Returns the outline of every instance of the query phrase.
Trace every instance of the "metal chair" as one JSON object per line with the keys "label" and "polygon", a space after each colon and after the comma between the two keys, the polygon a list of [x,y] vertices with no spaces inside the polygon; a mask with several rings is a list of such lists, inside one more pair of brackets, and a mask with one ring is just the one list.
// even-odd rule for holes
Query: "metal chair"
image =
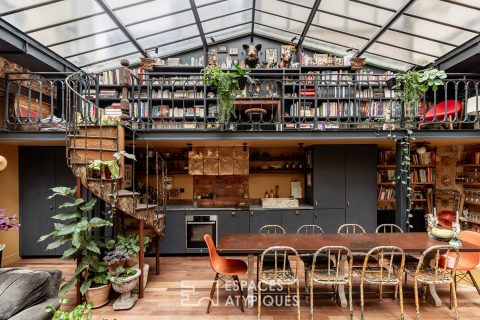
{"label": "metal chair", "polygon": [[[450,309],[453,305],[455,312],[455,319],[458,319],[457,301],[456,296],[455,275],[459,259],[460,259],[460,253],[456,247],[448,245],[437,245],[429,248],[422,253],[418,264],[415,268],[407,267],[406,269],[409,274],[414,277],[414,288],[417,319],[420,319],[419,307],[418,282],[422,283],[423,287],[423,301],[426,297],[426,285],[446,284],[450,284],[451,288],[451,294],[450,298],[451,302]],[[443,262],[448,258],[448,263]]]}
{"label": "metal chair", "polygon": [[[403,296],[402,277],[405,258],[405,253],[401,248],[394,246],[380,246],[372,249],[366,254],[363,265],[361,270],[356,270],[360,275],[361,315],[361,319],[364,320],[364,285],[365,283],[379,286],[379,300],[382,300],[383,286],[394,286],[399,288],[400,300],[400,307],[401,319],[404,320],[403,301]],[[378,257],[377,263],[375,266],[370,263],[369,258],[374,255]],[[400,265],[396,267],[393,261],[396,256],[400,256]],[[395,288],[395,299],[397,295],[397,291]]]}
{"label": "metal chair", "polygon": [[375,233],[394,233],[396,232],[403,233],[403,231],[398,225],[394,224],[381,224],[376,228]]}
{"label": "metal chair", "polygon": [[[307,294],[308,292],[309,282],[308,277],[312,264],[314,255],[309,253],[305,253],[303,254],[299,254],[300,258],[303,262],[304,263],[305,283],[305,290]],[[320,226],[316,225],[303,225],[297,230],[297,234],[322,234],[325,232],[324,231]],[[323,262],[327,262],[325,261],[330,259],[328,258],[323,260]]]}
{"label": "metal chair", "polygon": [[[258,233],[261,234],[285,234],[286,232],[284,228],[282,226],[278,225],[264,225],[259,229]],[[265,259],[264,263],[267,265],[272,265],[275,263],[274,258],[271,254],[270,256],[266,256]],[[258,281],[259,274],[260,256],[257,256],[257,283]],[[282,263],[281,261],[278,263]]]}
{"label": "metal chair", "polygon": [[337,233],[360,233],[366,233],[365,229],[360,225],[356,224],[342,224],[337,231]]}
{"label": "metal chair", "polygon": [[[261,309],[262,301],[261,297],[262,289],[262,285],[266,285],[270,287],[274,286],[283,288],[285,284],[289,290],[287,292],[290,296],[290,288],[292,285],[296,285],[297,306],[297,319],[300,320],[300,304],[299,281],[298,275],[299,263],[299,256],[296,250],[287,246],[276,246],[266,249],[262,254],[260,260],[260,270],[258,282],[258,319],[261,320]],[[264,265],[264,258],[267,256],[273,256],[275,261],[274,265]],[[289,254],[295,256],[295,271],[292,271],[288,258]],[[284,261],[280,266],[278,263],[279,261]]]}
{"label": "metal chair", "polygon": [[[349,295],[349,299],[350,319],[353,319],[352,290],[352,265],[353,257],[351,252],[348,248],[341,246],[327,246],[319,249],[314,254],[309,278],[310,298],[310,319],[313,320],[313,306],[314,302],[313,291],[314,283],[334,286],[334,296],[336,294],[338,285],[348,285]],[[331,261],[330,257],[335,256],[335,261]],[[317,262],[320,258],[321,264],[319,267]],[[325,264],[324,260],[329,261]]]}
{"label": "metal chair", "polygon": [[243,295],[240,282],[238,276],[242,274],[246,274],[248,269],[247,265],[244,261],[237,259],[227,259],[219,256],[216,250],[215,245],[210,235],[204,234],[204,239],[207,245],[209,251],[210,261],[211,267],[216,273],[215,279],[212,286],[210,294],[210,298],[208,304],[206,313],[209,313],[214,294],[216,290],[218,281],[220,280],[226,283],[223,279],[224,276],[228,276],[232,278],[234,282],[236,282],[238,286],[238,292],[241,298],[240,301],[239,306],[242,312],[244,312],[243,301]]}

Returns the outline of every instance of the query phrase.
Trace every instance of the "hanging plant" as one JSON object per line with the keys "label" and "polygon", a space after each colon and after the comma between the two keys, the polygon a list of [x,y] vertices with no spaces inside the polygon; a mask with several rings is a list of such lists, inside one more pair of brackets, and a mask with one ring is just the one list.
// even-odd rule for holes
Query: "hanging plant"
{"label": "hanging plant", "polygon": [[242,69],[239,65],[234,65],[234,70],[224,72],[218,67],[210,65],[205,68],[201,71],[203,75],[203,80],[206,84],[216,88],[217,92],[218,110],[217,119],[221,124],[228,125],[232,116],[235,116],[235,108],[234,101],[238,90],[247,82],[251,84],[256,83],[249,74],[250,70]]}

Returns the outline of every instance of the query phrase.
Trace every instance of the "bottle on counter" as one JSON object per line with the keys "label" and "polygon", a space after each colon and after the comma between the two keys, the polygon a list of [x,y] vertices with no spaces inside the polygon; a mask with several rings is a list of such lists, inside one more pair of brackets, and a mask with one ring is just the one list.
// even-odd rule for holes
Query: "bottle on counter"
{"label": "bottle on counter", "polygon": [[269,195],[269,198],[274,198],[274,193],[272,188]]}
{"label": "bottle on counter", "polygon": [[292,161],[291,168],[292,169],[296,169],[296,164],[293,162]]}
{"label": "bottle on counter", "polygon": [[285,162],[284,168],[288,170],[289,168],[289,163],[287,162]]}
{"label": "bottle on counter", "polygon": [[265,197],[264,195],[265,198],[269,198],[269,194],[268,189],[265,193]]}
{"label": "bottle on counter", "polygon": [[280,186],[276,185],[275,196],[275,198],[279,198],[280,197],[279,194],[279,187]]}

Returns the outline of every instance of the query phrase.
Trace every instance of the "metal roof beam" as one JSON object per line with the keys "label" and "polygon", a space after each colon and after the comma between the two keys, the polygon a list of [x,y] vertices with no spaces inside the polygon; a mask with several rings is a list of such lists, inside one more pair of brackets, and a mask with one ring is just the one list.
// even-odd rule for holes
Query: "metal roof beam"
{"label": "metal roof beam", "polygon": [[251,39],[252,44],[253,42],[254,36],[254,32],[255,16],[256,0],[253,0],[252,7],[252,14],[251,31],[250,35]]}
{"label": "metal roof beam", "polygon": [[189,0],[191,6],[192,12],[194,16],[197,26],[202,42],[202,43],[204,47],[206,51],[208,47],[208,45],[205,34],[203,30],[202,24],[198,13],[197,7],[194,0]]}
{"label": "metal roof beam", "polygon": [[358,57],[362,55],[370,46],[374,44],[376,40],[382,36],[384,32],[388,30],[391,25],[413,4],[416,0],[409,0],[392,15],[383,25],[367,42],[355,55],[355,57]]}
{"label": "metal roof beam", "polygon": [[444,70],[451,67],[460,62],[476,54],[480,54],[480,35],[468,41],[462,45],[451,51],[447,53],[428,66],[431,67],[439,67]]}
{"label": "metal roof beam", "polygon": [[62,1],[64,0],[51,0],[49,1],[38,3],[31,5],[14,9],[1,13],[0,16],[1,17],[9,15],[18,13],[24,11],[47,5]]}
{"label": "metal roof beam", "polygon": [[315,1],[310,12],[309,17],[308,17],[303,30],[301,34],[297,44],[297,48],[301,46],[307,34],[311,24],[316,14],[321,2],[321,0],[315,0]]}
{"label": "metal roof beam", "polygon": [[105,1],[106,0],[96,0],[98,4],[102,7],[105,12],[114,22],[130,41],[143,56],[147,58],[150,56],[147,52],[140,44],[127,28],[123,22],[120,19],[113,11],[110,7]]}

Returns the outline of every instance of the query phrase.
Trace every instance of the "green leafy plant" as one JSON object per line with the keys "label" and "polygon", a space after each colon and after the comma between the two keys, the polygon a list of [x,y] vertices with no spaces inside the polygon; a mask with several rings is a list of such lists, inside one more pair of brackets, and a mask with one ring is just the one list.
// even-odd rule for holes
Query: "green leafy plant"
{"label": "green leafy plant", "polygon": [[119,267],[116,269],[116,273],[117,275],[111,278],[110,281],[116,284],[121,284],[125,282],[125,279],[134,275],[139,271],[136,270],[131,268]]}
{"label": "green leafy plant", "polygon": [[135,155],[128,153],[124,151],[122,151],[114,153],[115,160],[95,160],[91,163],[88,166],[88,168],[99,170],[101,171],[103,169],[108,168],[108,173],[106,173],[106,178],[108,179],[109,178],[118,179],[120,175],[120,170],[118,161],[120,160],[122,156],[124,156],[129,159],[136,161],[136,159]]}
{"label": "green leafy plant", "polygon": [[60,187],[51,188],[53,194],[47,198],[50,199],[58,196],[69,199],[65,202],[58,208],[68,208],[72,210],[51,217],[58,222],[54,222],[54,231],[41,237],[38,241],[40,242],[52,238],[53,242],[47,245],[47,250],[53,250],[67,243],[70,244],[70,248],[64,251],[61,260],[81,259],[76,269],[72,278],[63,284],[59,296],[63,296],[76,282],[76,277],[81,275],[82,283],[80,290],[83,295],[90,286],[101,285],[108,283],[108,277],[106,264],[100,259],[102,250],[107,245],[94,237],[94,231],[108,226],[112,226],[112,222],[96,217],[89,219],[88,215],[92,210],[96,202],[96,198],[85,203],[85,199],[76,197],[76,188]]}
{"label": "green leafy plant", "polygon": [[117,248],[112,251],[108,252],[104,257],[104,260],[108,266],[113,265],[118,262],[125,261],[129,259],[129,254],[127,249],[125,248]]}
{"label": "green leafy plant", "polygon": [[240,89],[239,82],[247,82],[251,84],[255,83],[254,79],[249,74],[250,70],[244,69],[237,65],[234,65],[234,70],[224,72],[219,67],[213,66],[209,66],[201,70],[203,74],[203,81],[207,84],[217,88],[218,114],[217,118],[220,123],[227,124],[230,122],[231,117],[235,115],[235,111],[234,100],[239,89]]}
{"label": "green leafy plant", "polygon": [[[119,249],[126,249],[128,253],[128,254],[133,256],[138,254],[140,250],[139,243],[139,235],[130,235],[126,237],[122,236],[118,236],[117,244],[116,248]],[[150,237],[145,236],[144,239],[144,251],[146,251],[146,247],[151,241]]]}
{"label": "green leafy plant", "polygon": [[[48,306],[44,309],[46,313],[54,313],[52,320],[91,320],[92,316],[93,304],[85,302],[85,303],[78,305],[71,311],[65,311],[58,309],[56,309],[52,306]],[[60,300],[60,304],[66,304],[70,300],[66,298]]]}

